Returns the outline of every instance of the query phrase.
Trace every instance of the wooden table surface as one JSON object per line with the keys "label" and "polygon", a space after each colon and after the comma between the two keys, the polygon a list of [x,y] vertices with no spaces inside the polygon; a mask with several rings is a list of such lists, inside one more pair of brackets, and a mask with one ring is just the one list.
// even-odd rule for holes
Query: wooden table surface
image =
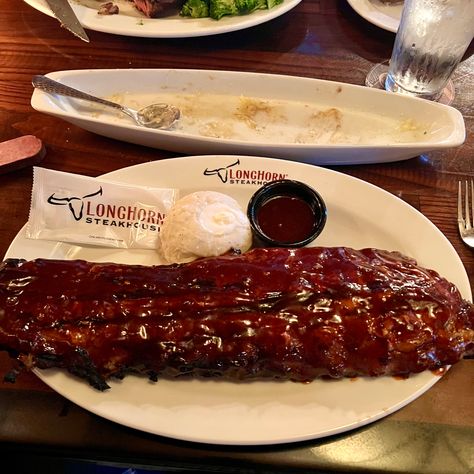
{"label": "wooden table surface", "polygon": [[[177,39],[152,39],[128,37],[89,31],[90,44],[80,41],[58,25],[57,21],[18,1],[0,0],[0,141],[31,134],[41,138],[47,151],[42,167],[93,176],[136,164],[179,155],[104,138],[33,110],[30,105],[32,76],[58,70],[100,68],[187,68],[253,71],[333,80],[362,85],[371,66],[390,57],[394,35],[372,25],[357,15],[345,1],[305,0],[290,12],[272,21],[246,30],[209,37]],[[32,374],[23,374],[14,385],[0,384],[0,452],[16,461],[17,472],[65,472],[74,460],[165,469],[177,468],[214,472],[389,472],[463,473],[474,472],[474,410],[472,401],[474,359],[458,363],[428,392],[398,412],[363,428],[321,440],[278,446],[254,447],[222,447],[194,444],[153,436],[118,425],[86,412],[55,393]],[[471,46],[455,74],[457,94],[453,104],[464,116],[467,134],[466,143],[457,148],[429,153],[403,162],[337,167],[338,171],[357,177],[381,187],[406,201],[424,214],[446,235],[462,259],[472,284],[474,280],[473,251],[465,246],[458,236],[455,216],[458,179],[474,176],[474,59]],[[0,176],[0,254],[4,255],[11,241],[28,219],[33,172],[30,167]],[[9,367],[7,355],[0,356],[0,373],[5,373]]]}

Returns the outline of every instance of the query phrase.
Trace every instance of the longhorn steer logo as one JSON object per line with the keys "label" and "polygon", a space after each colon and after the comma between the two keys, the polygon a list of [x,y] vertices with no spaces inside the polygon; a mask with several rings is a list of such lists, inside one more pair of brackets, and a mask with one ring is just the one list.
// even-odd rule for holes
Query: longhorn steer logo
{"label": "longhorn steer logo", "polygon": [[60,198],[56,197],[54,193],[47,199],[47,203],[54,205],[68,205],[69,209],[73,216],[76,221],[82,220],[83,215],[84,203],[84,199],[100,195],[103,193],[101,186],[98,191],[81,197],[68,197]]}
{"label": "longhorn steer logo", "polygon": [[239,165],[240,165],[240,160],[237,160],[236,162],[229,165],[225,167],[218,168],[211,170],[210,171],[207,167],[203,173],[205,176],[218,175],[222,182],[225,183],[228,181],[229,168]]}

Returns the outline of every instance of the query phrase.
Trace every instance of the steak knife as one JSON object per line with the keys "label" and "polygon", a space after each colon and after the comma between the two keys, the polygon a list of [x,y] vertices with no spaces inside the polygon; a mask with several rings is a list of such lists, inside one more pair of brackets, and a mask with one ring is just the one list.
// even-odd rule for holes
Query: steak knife
{"label": "steak knife", "polygon": [[61,25],[71,32],[76,36],[84,41],[89,42],[89,39],[72,8],[68,1],[69,0],[45,0],[51,9],[56,19],[60,21]]}

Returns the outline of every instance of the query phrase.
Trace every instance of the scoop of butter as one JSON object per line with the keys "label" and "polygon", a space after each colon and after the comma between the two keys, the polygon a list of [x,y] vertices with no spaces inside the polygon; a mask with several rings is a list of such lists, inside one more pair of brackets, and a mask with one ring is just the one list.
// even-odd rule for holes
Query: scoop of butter
{"label": "scoop of butter", "polygon": [[236,200],[227,195],[212,191],[200,191],[185,196],[177,201],[166,216],[160,231],[163,256],[170,263],[186,263],[201,257],[206,257],[222,255],[232,249],[244,252],[249,249],[252,243],[252,233],[248,219]]}

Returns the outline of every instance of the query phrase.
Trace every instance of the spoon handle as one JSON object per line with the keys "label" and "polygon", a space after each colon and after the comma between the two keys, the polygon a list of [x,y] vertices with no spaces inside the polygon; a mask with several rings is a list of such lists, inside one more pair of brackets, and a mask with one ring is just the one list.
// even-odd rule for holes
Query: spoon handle
{"label": "spoon handle", "polygon": [[65,96],[71,97],[102,104],[108,106],[118,109],[123,110],[122,106],[116,103],[90,95],[88,94],[60,83],[42,75],[35,75],[32,80],[32,85],[36,88],[44,91],[48,93],[53,93]]}

